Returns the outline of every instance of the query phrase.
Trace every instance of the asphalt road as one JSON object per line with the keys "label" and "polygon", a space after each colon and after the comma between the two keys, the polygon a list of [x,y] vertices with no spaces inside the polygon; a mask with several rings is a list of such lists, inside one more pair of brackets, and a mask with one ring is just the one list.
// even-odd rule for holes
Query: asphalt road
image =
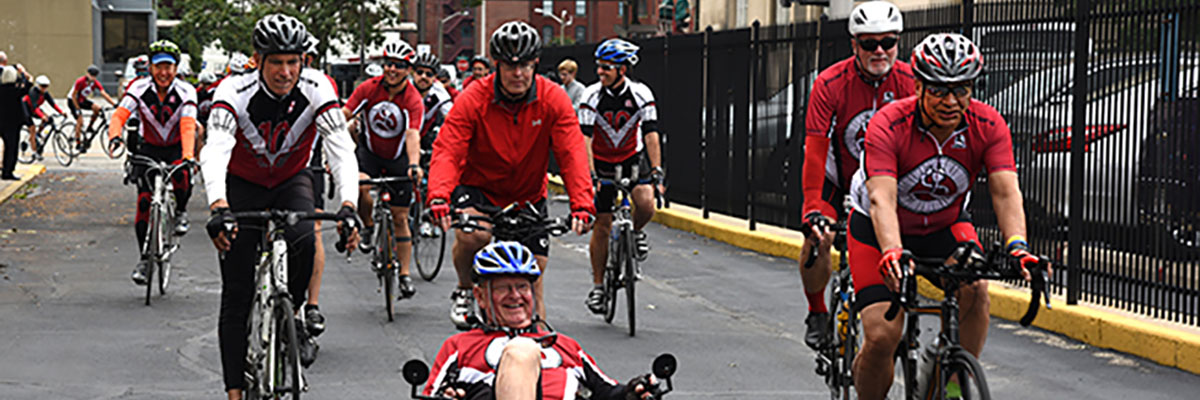
{"label": "asphalt road", "polygon": [[[202,231],[204,195],[199,188],[191,201],[193,232],[183,238],[171,291],[148,308],[142,304],[143,290],[128,279],[138,256],[133,235],[134,188],[122,185],[118,164],[89,153],[78,165],[63,169],[56,166],[0,208],[0,343],[0,399],[178,399],[221,398],[222,389],[216,332],[220,284],[215,252]],[[681,362],[671,399],[814,399],[827,397],[823,382],[814,375],[813,353],[801,343],[806,307],[793,261],[756,254],[697,236],[652,225],[647,229],[654,247],[638,289],[638,337],[627,337],[623,304],[612,326],[587,312],[582,301],[591,285],[584,237],[553,238],[546,285],[549,319],[557,330],[579,340],[610,376],[623,381],[648,370],[657,353],[673,352]],[[411,358],[431,360],[442,340],[455,332],[448,319],[449,293],[456,280],[448,264],[434,282],[417,281],[418,296],[400,303],[396,322],[387,323],[376,281],[361,254],[349,262],[330,251],[320,300],[330,328],[320,339],[320,357],[307,373],[313,398],[408,398],[408,386],[399,375],[399,366]],[[996,398],[1149,399],[1193,398],[1200,381],[1197,376],[997,319],[982,360]],[[554,214],[565,214],[565,204],[553,203]],[[327,245],[336,237],[325,232]]]}

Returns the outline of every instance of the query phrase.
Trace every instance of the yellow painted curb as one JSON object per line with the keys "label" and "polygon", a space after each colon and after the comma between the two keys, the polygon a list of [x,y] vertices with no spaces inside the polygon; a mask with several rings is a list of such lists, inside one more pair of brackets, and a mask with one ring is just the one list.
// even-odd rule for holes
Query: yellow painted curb
{"label": "yellow painted curb", "polygon": [[14,193],[34,178],[46,171],[46,166],[39,164],[36,165],[18,165],[14,172],[19,175],[21,175],[21,179],[14,181],[0,181],[7,186],[0,188],[0,204],[9,199]]}
{"label": "yellow painted curb", "polygon": [[[1200,375],[1200,335],[1178,328],[1167,322],[1149,321],[1086,305],[1068,306],[1062,298],[1052,298],[1054,309],[1048,310],[1043,307],[1032,325],[1064,335],[1100,348],[1106,348],[1142,357],[1166,366],[1177,368]],[[749,231],[744,220],[713,214],[706,220],[699,211],[685,206],[672,205],[673,208],[659,209],[652,221],[671,228],[691,232],[756,252],[798,260],[803,237],[794,231],[759,224],[760,231]],[[999,282],[990,282],[989,289],[992,316],[1018,322],[1028,307],[1029,291],[1010,288]],[[920,278],[920,293],[926,297],[941,299],[941,290]],[[551,176],[551,190],[561,190],[561,180]],[[840,254],[834,252],[834,264]]]}

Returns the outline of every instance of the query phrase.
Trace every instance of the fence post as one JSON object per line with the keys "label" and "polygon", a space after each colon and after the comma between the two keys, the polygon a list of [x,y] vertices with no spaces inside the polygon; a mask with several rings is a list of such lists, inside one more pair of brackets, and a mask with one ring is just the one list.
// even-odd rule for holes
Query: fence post
{"label": "fence post", "polygon": [[961,34],[966,37],[972,38],[974,19],[974,0],[962,0],[962,17],[963,26]]}
{"label": "fence post", "polygon": [[1083,205],[1084,147],[1086,143],[1085,133],[1086,101],[1088,91],[1088,41],[1090,32],[1089,23],[1089,13],[1091,9],[1091,0],[1077,0],[1075,13],[1074,76],[1070,157],[1070,176],[1068,234],[1068,264],[1067,301],[1071,306],[1077,304],[1080,298],[1082,281],[1082,261]]}
{"label": "fence post", "polygon": [[747,138],[748,146],[748,184],[746,193],[747,207],[747,212],[749,223],[749,230],[756,230],[755,205],[754,197],[755,185],[755,143],[758,131],[758,103],[756,99],[758,92],[758,84],[762,74],[760,70],[761,62],[760,22],[756,19],[752,25],[751,55],[752,59],[750,75],[749,96],[751,117],[749,134]]}
{"label": "fence post", "polygon": [[709,25],[705,30],[702,51],[703,63],[703,70],[702,74],[703,86],[702,102],[705,110],[705,116],[702,127],[703,132],[700,142],[700,156],[701,160],[700,167],[700,207],[702,211],[702,216],[705,220],[709,218],[709,209],[707,206],[707,186],[706,182],[707,158],[707,140],[713,129],[712,122],[714,118],[715,109],[711,107],[710,88],[711,83],[709,78],[710,68],[710,46],[713,28]]}
{"label": "fence post", "polygon": [[[663,70],[664,84],[666,87],[666,93],[672,93],[671,88],[672,79],[670,79],[670,51],[669,46],[671,34],[664,37],[664,42],[662,58],[663,62]],[[665,171],[668,164],[667,140],[667,135],[663,131],[662,126],[659,126],[660,167]],[[670,208],[670,201],[665,194],[662,197],[662,208]],[[668,184],[664,181],[663,183],[664,187]],[[667,127],[670,130],[669,122]]]}

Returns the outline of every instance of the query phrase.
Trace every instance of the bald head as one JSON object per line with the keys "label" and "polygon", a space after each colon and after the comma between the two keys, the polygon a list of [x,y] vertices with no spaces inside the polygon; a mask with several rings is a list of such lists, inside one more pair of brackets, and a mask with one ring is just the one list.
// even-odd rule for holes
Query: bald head
{"label": "bald head", "polygon": [[4,51],[0,51],[0,66],[8,65],[7,64],[7,55]]}

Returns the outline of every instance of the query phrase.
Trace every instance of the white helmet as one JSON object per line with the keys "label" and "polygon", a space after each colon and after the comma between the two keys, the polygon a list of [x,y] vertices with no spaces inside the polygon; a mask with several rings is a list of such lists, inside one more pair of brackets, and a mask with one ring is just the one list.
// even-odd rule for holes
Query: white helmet
{"label": "white helmet", "polygon": [[201,83],[209,84],[213,83],[217,81],[217,76],[211,71],[205,70],[199,74],[198,78]]}
{"label": "white helmet", "polygon": [[850,15],[848,28],[851,35],[894,32],[899,33],[903,31],[903,20],[900,10],[890,2],[880,0],[865,2],[854,8]]}
{"label": "white helmet", "polygon": [[240,53],[233,53],[230,57],[227,65],[230,72],[239,74],[245,72],[246,66],[250,61],[248,57],[244,54],[239,52]]}
{"label": "white helmet", "polygon": [[51,83],[50,79],[45,75],[38,75],[35,80],[35,84],[41,86],[49,86]]}
{"label": "white helmet", "polygon": [[365,69],[366,74],[371,77],[376,77],[382,75],[384,71],[382,67],[378,64],[369,64]]}

